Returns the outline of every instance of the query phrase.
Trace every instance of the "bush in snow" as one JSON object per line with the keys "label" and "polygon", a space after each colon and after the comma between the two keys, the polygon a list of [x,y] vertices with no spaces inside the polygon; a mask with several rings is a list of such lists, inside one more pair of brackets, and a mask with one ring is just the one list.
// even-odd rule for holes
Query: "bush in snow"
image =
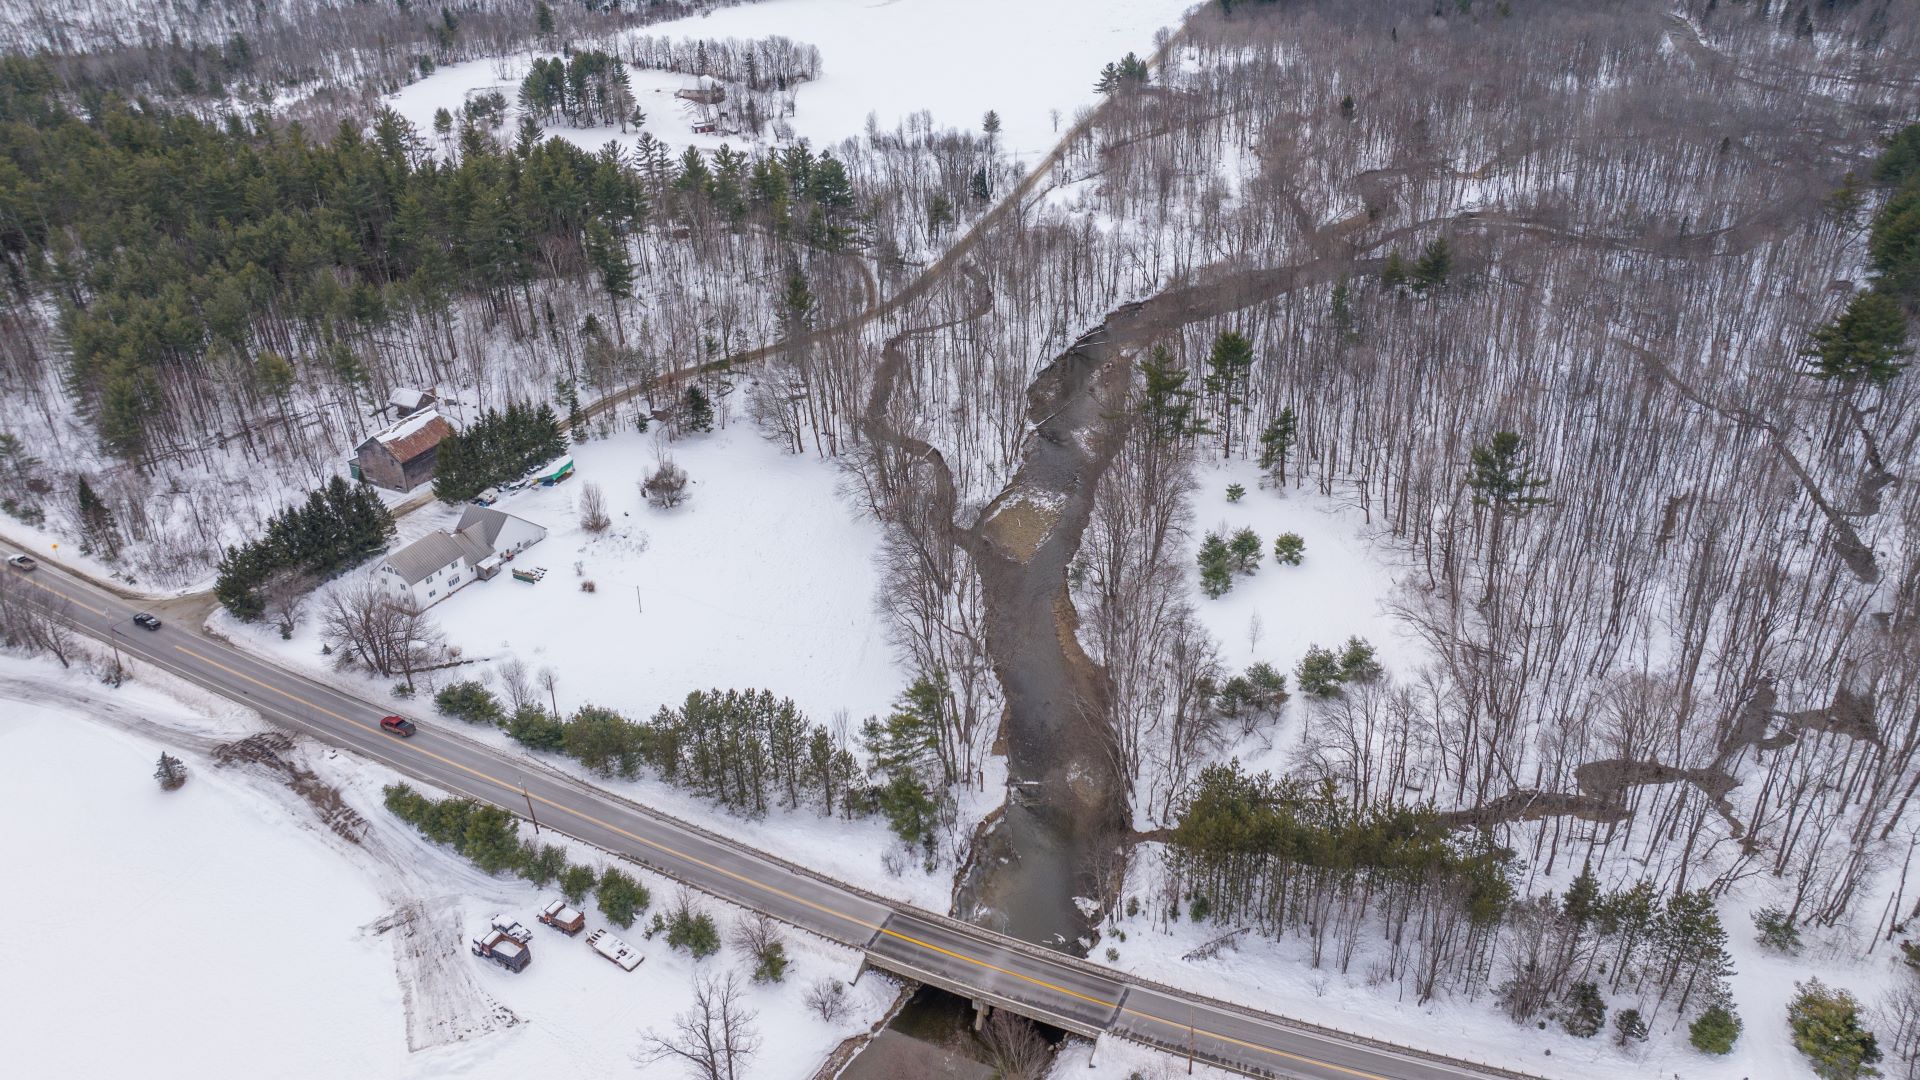
{"label": "bush in snow", "polygon": [[482,684],[472,679],[448,685],[435,694],[434,703],[440,713],[471,723],[499,726],[507,721],[504,710],[495,696]]}
{"label": "bush in snow", "polygon": [[565,727],[562,722],[548,713],[544,707],[529,703],[517,709],[507,727],[508,736],[528,749],[546,751],[559,751],[565,746]]}

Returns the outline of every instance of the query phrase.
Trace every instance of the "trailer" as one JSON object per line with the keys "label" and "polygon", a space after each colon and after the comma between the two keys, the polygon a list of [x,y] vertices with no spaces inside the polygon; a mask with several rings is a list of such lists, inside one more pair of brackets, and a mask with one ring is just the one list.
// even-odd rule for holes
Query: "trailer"
{"label": "trailer", "polygon": [[512,972],[520,972],[528,966],[531,956],[528,946],[499,929],[491,929],[471,941],[472,954],[491,960]]}
{"label": "trailer", "polygon": [[537,917],[540,922],[570,936],[578,935],[585,927],[584,914],[563,902],[556,899],[544,907]]}
{"label": "trailer", "polygon": [[594,931],[588,936],[587,943],[599,954],[629,972],[635,970],[644,960],[644,956],[623,941],[602,928]]}
{"label": "trailer", "polygon": [[491,927],[505,934],[512,939],[524,945],[530,942],[533,935],[531,930],[504,914],[496,914],[491,921]]}

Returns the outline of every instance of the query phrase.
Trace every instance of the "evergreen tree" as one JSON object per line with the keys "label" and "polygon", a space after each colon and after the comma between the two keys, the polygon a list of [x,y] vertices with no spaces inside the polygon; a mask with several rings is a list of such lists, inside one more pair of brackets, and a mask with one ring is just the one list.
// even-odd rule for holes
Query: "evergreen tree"
{"label": "evergreen tree", "polygon": [[1876,161],[1872,179],[1879,183],[1896,189],[1920,176],[1920,122],[1907,126],[1890,138],[1887,146]]}
{"label": "evergreen tree", "polygon": [[1263,555],[1264,546],[1260,537],[1250,528],[1241,528],[1234,533],[1228,544],[1228,550],[1234,569],[1241,573],[1250,575],[1256,572]]}
{"label": "evergreen tree", "polygon": [[1523,515],[1548,501],[1540,492],[1549,485],[1547,478],[1536,473],[1521,437],[1513,431],[1499,431],[1488,442],[1472,448],[1467,483],[1473,494],[1473,504],[1491,510],[1491,520],[1486,593],[1482,603],[1490,602],[1499,567],[1503,531],[1508,518]]}
{"label": "evergreen tree", "polygon": [[598,883],[597,903],[600,911],[611,923],[623,929],[631,927],[637,916],[649,907],[651,898],[644,886],[617,868],[610,867],[603,872]]}
{"label": "evergreen tree", "polygon": [[894,771],[885,784],[875,790],[874,797],[877,808],[897,837],[910,844],[917,844],[930,851],[933,844],[937,819],[937,804],[923,782],[909,770]]}
{"label": "evergreen tree", "polygon": [[569,868],[565,849],[555,845],[545,845],[529,840],[524,843],[520,871],[521,876],[538,887],[543,888],[561,878]]}
{"label": "evergreen tree", "polygon": [[1411,285],[1417,293],[1445,287],[1452,269],[1452,258],[1449,245],[1444,237],[1438,237],[1429,244],[1415,263],[1411,278]]}
{"label": "evergreen tree", "polygon": [[698,961],[717,952],[720,946],[719,933],[711,917],[707,913],[694,911],[684,898],[666,921],[667,941],[670,947],[687,951]]}
{"label": "evergreen tree", "polygon": [[1704,1054],[1723,1055],[1730,1053],[1742,1030],[1742,1023],[1726,1004],[1714,1003],[1689,1025],[1689,1042]]}
{"label": "evergreen tree", "polygon": [[704,390],[698,385],[689,385],[684,395],[683,403],[685,427],[690,431],[703,433],[712,432],[714,423],[714,412],[710,399]]}
{"label": "evergreen tree", "polygon": [[95,492],[84,475],[77,478],[76,495],[78,516],[85,544],[83,550],[100,552],[108,559],[118,558],[120,535],[116,519],[107,505]]}
{"label": "evergreen tree", "polygon": [[1868,250],[1872,267],[1876,274],[1875,288],[1912,306],[1920,297],[1920,181],[1910,179],[1903,189],[1890,198],[1875,217],[1869,232]]}
{"label": "evergreen tree", "polygon": [[1383,668],[1376,659],[1374,647],[1363,638],[1354,635],[1348,639],[1340,655],[1340,677],[1342,682],[1368,683],[1380,678],[1383,673]]}
{"label": "evergreen tree", "polygon": [[990,176],[987,169],[983,166],[975,170],[971,175],[969,181],[969,193],[974,200],[982,202],[989,201],[992,196],[992,190]]}
{"label": "evergreen tree", "polygon": [[1201,586],[1206,595],[1216,599],[1232,588],[1233,555],[1226,541],[1217,534],[1209,532],[1206,536],[1197,555],[1201,573]]}
{"label": "evergreen tree", "polygon": [[1276,563],[1297,566],[1302,563],[1304,555],[1304,540],[1297,533],[1287,532],[1276,536],[1274,547],[1274,558]]}
{"label": "evergreen tree", "polygon": [[186,783],[188,776],[187,768],[181,760],[163,751],[160,755],[154,777],[162,789],[169,791],[176,790]]}
{"label": "evergreen tree", "polygon": [[1882,1056],[1873,1033],[1862,1026],[1859,1003],[1848,991],[1829,989],[1816,978],[1796,984],[1796,995],[1788,1009],[1788,1019],[1795,1047],[1808,1058],[1814,1072],[1825,1080],[1853,1080],[1881,1075],[1873,1066]]}
{"label": "evergreen tree", "polygon": [[1150,77],[1149,66],[1132,51],[1116,63],[1110,62],[1103,67],[1094,86],[1096,92],[1106,95],[1136,90],[1146,85]]}
{"label": "evergreen tree", "polygon": [[620,301],[631,297],[634,283],[633,265],[628,254],[625,241],[597,221],[589,221],[586,233],[586,248],[589,261],[599,275],[603,292],[608,297],[618,342],[624,348],[624,327],[620,309]]}
{"label": "evergreen tree", "polygon": [[1207,431],[1194,418],[1194,400],[1198,393],[1187,387],[1188,372],[1174,367],[1169,353],[1165,345],[1156,345],[1141,367],[1145,385],[1140,397],[1139,412],[1150,439],[1161,446],[1175,444]]}
{"label": "evergreen tree", "polygon": [[1607,1005],[1595,983],[1589,981],[1581,981],[1572,986],[1560,1015],[1560,1021],[1564,1030],[1578,1038],[1591,1038],[1605,1028]]}
{"label": "evergreen tree", "polygon": [[1849,301],[1843,313],[1814,330],[1812,344],[1806,351],[1813,378],[1837,380],[1849,384],[1861,382],[1885,384],[1901,374],[1907,365],[1904,359],[1913,353],[1907,345],[1906,320],[1898,302],[1890,296],[1877,292],[1857,292]]}
{"label": "evergreen tree", "polygon": [[1408,273],[1404,260],[1396,249],[1390,252],[1383,266],[1381,277],[1382,285],[1390,289],[1395,289],[1405,286],[1408,281]]}
{"label": "evergreen tree", "polygon": [[1231,457],[1234,425],[1234,411],[1244,405],[1251,371],[1255,359],[1252,343],[1236,331],[1226,330],[1217,335],[1209,355],[1209,368],[1205,383],[1206,392],[1214,398],[1225,436],[1223,457]]}
{"label": "evergreen tree", "polygon": [[1295,669],[1295,685],[1304,693],[1317,698],[1330,698],[1338,695],[1344,678],[1339,658],[1329,650],[1316,645],[1309,648]]}
{"label": "evergreen tree", "polygon": [[1864,197],[1856,174],[1850,171],[1844,177],[1841,185],[1827,199],[1826,210],[1837,226],[1844,230],[1851,230],[1857,227],[1859,214],[1864,205]]}
{"label": "evergreen tree", "polygon": [[1296,438],[1297,420],[1292,407],[1285,407],[1268,422],[1260,437],[1259,465],[1277,485],[1284,487],[1287,481],[1286,469],[1288,457]]}
{"label": "evergreen tree", "polygon": [[756,983],[781,983],[790,963],[785,951],[784,944],[776,941],[754,955],[754,968],[750,978]]}
{"label": "evergreen tree", "polygon": [[1343,277],[1334,284],[1331,296],[1331,321],[1337,336],[1343,339],[1354,337],[1355,321],[1352,305],[1351,289],[1347,280]]}
{"label": "evergreen tree", "polygon": [[1615,1015],[1614,1026],[1615,1032],[1614,1039],[1615,1045],[1626,1049],[1633,1043],[1646,1041],[1649,1035],[1649,1028],[1639,1010],[1630,1008],[1620,1011]]}
{"label": "evergreen tree", "polygon": [[583,904],[588,893],[592,891],[597,883],[597,878],[591,867],[570,865],[560,875],[558,880],[560,891],[569,904],[576,906]]}

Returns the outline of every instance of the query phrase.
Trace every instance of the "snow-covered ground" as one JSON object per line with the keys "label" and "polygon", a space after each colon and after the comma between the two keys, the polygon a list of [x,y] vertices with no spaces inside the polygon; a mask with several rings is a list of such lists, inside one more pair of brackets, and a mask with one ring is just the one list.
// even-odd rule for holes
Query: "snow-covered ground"
{"label": "snow-covered ground", "polygon": [[[1294,690],[1294,669],[1311,645],[1338,651],[1352,635],[1368,640],[1389,677],[1407,678],[1428,660],[1424,646],[1388,608],[1395,597],[1399,557],[1391,547],[1373,537],[1361,509],[1351,501],[1323,496],[1313,487],[1261,488],[1262,472],[1251,462],[1235,460],[1202,463],[1196,470],[1193,535],[1185,566],[1191,605],[1218,644],[1222,661],[1230,673],[1238,673],[1254,662],[1265,661],[1288,677],[1289,690]],[[1201,591],[1197,553],[1205,534],[1216,531],[1225,539],[1244,526],[1261,535],[1263,555],[1259,569],[1252,575],[1235,575],[1231,591],[1211,599]],[[1284,770],[1291,739],[1297,737],[1302,698],[1295,692],[1275,730],[1231,750],[1253,769]],[[1300,535],[1306,545],[1300,566],[1281,565],[1273,559],[1274,538],[1289,531]],[[1236,482],[1246,489],[1239,503],[1229,502],[1225,489]]]}
{"label": "snow-covered ground", "polygon": [[[1057,0],[1042,4],[1003,0],[768,0],[640,28],[634,33],[666,38],[760,38],[779,35],[820,48],[823,77],[801,87],[790,123],[795,135],[823,148],[863,134],[871,114],[881,130],[891,130],[913,113],[929,112],[936,128],[978,129],[988,109],[1001,114],[1001,144],[1019,161],[1030,161],[1050,150],[1078,108],[1094,103],[1093,82],[1102,66],[1131,52],[1148,55],[1158,28],[1176,28],[1194,0]],[[532,54],[444,67],[389,99],[389,104],[426,132],[438,108],[458,109],[471,89],[497,86],[512,103]],[[634,70],[631,75],[636,98],[648,116],[647,130],[676,149],[691,144],[714,148],[724,139],[694,135],[672,92],[691,83],[690,76]],[[631,143],[638,130],[555,128],[549,132],[594,149],[612,138]]]}
{"label": "snow-covered ground", "polygon": [[[672,444],[656,435],[627,432],[572,448],[577,474],[558,487],[510,492],[496,507],[547,527],[548,537],[515,559],[516,568],[545,567],[549,575],[533,586],[504,575],[467,585],[429,610],[451,645],[475,663],[436,674],[440,683],[476,677],[500,689],[495,667],[510,658],[557,672],[557,703],[563,714],[593,703],[641,720],[697,690],[762,688],[791,699],[813,720],[857,742],[860,720],[887,712],[913,676],[897,664],[875,609],[879,526],[838,495],[838,468],[811,456],[784,454],[743,420]],[[598,784],[851,883],[938,911],[949,909],[954,858],[929,873],[913,857],[897,878],[883,867],[882,854],[897,845],[881,819],[827,820],[809,808],[744,820],[657,780],[593,780]],[[214,628],[244,646],[354,685],[357,691],[431,723],[459,724],[435,715],[425,686],[411,703],[390,696],[393,680],[333,671],[322,649],[317,613],[327,593],[355,580],[351,575],[319,590],[292,641],[265,624],[244,625],[219,612]],[[672,511],[648,507],[637,487],[665,452],[692,478],[692,499]],[[1001,758],[989,760],[986,786],[961,807],[961,837],[1002,798]],[[580,528],[578,503],[588,483],[602,490],[614,525],[597,537]],[[437,505],[402,521],[401,542],[452,524],[459,510]],[[504,733],[461,726],[464,733],[518,753]],[[555,755],[555,766],[579,770]]]}
{"label": "snow-covered ground", "polygon": [[[524,882],[484,876],[449,851],[429,844],[379,806],[379,787],[395,778],[377,765],[305,744],[287,755],[335,790],[369,823],[357,843],[336,836],[272,771],[215,765],[205,750],[261,726],[237,710],[210,716],[138,683],[111,691],[47,664],[0,657],[0,750],[13,765],[0,793],[0,814],[33,826],[0,831],[0,859],[17,872],[0,892],[0,918],[15,929],[0,990],[0,1014],[8,1017],[8,1062],[23,1075],[192,1077],[247,1074],[280,1077],[384,1076],[679,1075],[671,1063],[637,1070],[632,1056],[647,1028],[664,1031],[690,1003],[695,974],[750,968],[732,947],[699,964],[634,930],[620,934],[647,958],[631,975],[598,958],[584,943],[535,926],[533,965],[516,976],[468,955],[462,942],[498,910],[529,924],[544,894]],[[866,1029],[885,1012],[896,987],[870,974],[849,990],[849,1013],[830,1025],[804,1009],[803,995],[817,978],[853,979],[857,954],[790,930],[784,936],[794,963],[784,983],[747,991],[765,1046],[749,1070],[754,1077],[805,1078],[844,1037]],[[184,758],[193,774],[184,789],[166,794],[149,777],[162,747]],[[656,907],[672,899],[673,883],[629,867],[651,889]],[[740,913],[708,897],[701,901],[725,932]],[[596,852],[575,849],[576,862],[605,862]],[[589,926],[605,923],[590,907]]]}

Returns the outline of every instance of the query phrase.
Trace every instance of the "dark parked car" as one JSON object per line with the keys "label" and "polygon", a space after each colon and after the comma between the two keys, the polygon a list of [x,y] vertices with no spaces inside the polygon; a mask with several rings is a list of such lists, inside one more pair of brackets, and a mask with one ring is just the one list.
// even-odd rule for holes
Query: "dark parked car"
{"label": "dark parked car", "polygon": [[141,612],[134,615],[131,621],[144,628],[153,631],[160,630],[163,624],[159,618],[148,612]]}
{"label": "dark parked car", "polygon": [[406,737],[412,736],[418,730],[413,722],[405,718],[395,715],[390,715],[382,718],[380,722],[382,729]]}

